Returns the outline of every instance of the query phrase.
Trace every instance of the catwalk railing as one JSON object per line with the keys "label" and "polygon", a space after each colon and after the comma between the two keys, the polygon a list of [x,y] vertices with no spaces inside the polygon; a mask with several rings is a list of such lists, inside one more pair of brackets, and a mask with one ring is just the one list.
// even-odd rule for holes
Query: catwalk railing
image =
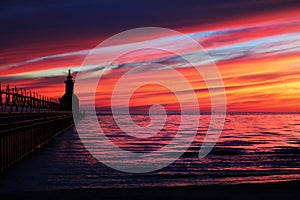
{"label": "catwalk railing", "polygon": [[12,87],[8,84],[0,83],[0,173],[4,172],[30,153],[42,146],[59,134],[64,132],[72,127],[74,123],[72,112],[60,111],[59,108],[60,104],[56,100],[22,88]]}
{"label": "catwalk railing", "polygon": [[73,117],[71,112],[63,112],[61,111],[59,112],[0,112],[0,173],[2,173],[15,164],[27,155],[37,149],[41,147],[57,135],[62,133],[71,128],[74,124]]}
{"label": "catwalk railing", "polygon": [[20,112],[53,111],[57,111],[59,108],[59,102],[51,98],[41,95],[40,95],[36,92],[29,91],[25,89],[22,88],[12,87],[11,88],[9,84],[5,84],[0,82],[0,112]]}

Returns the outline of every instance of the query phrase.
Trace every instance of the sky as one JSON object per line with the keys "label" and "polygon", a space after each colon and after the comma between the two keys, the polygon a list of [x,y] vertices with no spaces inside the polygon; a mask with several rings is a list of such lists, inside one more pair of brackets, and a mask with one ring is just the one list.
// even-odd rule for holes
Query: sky
{"label": "sky", "polygon": [[[138,35],[133,40],[121,41],[98,49],[98,63],[84,65],[85,58],[99,43],[112,36],[126,30],[142,27],[161,27],[175,30],[188,35],[200,44],[215,63],[221,75],[225,87],[227,103],[227,110],[233,112],[300,112],[300,1],[278,0],[246,1],[220,0],[198,1],[194,0],[176,1],[123,1],[119,0],[89,1],[57,1],[1,1],[0,6],[1,41],[0,50],[0,81],[36,91],[41,94],[55,98],[61,97],[64,92],[64,81],[68,68],[76,73],[80,70],[88,73],[93,77],[107,65],[107,58],[102,55],[110,56],[115,51],[125,46],[133,46],[150,40],[143,35]],[[180,110],[178,100],[173,92],[179,92],[186,95],[185,103],[189,103],[188,95],[192,92],[196,94],[201,110],[210,111],[211,107],[210,88],[206,84],[204,78],[198,75],[191,65],[176,55],[157,50],[145,50],[137,52],[132,52],[119,58],[115,62],[106,73],[97,89],[96,104],[100,110],[106,110],[110,108],[112,91],[124,73],[137,66],[142,66],[146,63],[157,63],[167,65],[182,73],[193,89],[181,87],[179,80],[171,76],[168,69],[152,70],[146,67],[133,75],[129,76],[129,81],[123,86],[129,88],[134,81],[154,77],[167,80],[175,87],[174,91],[160,85],[150,84],[142,86],[133,93],[130,102],[130,109],[144,109],[153,104],[161,104],[172,110]],[[154,42],[158,48],[168,46],[178,49],[183,54],[193,58],[198,54],[183,42],[180,37],[175,37],[171,35],[156,35]],[[84,88],[77,88],[76,93],[81,94],[81,103],[88,105],[94,100],[86,93]],[[127,106],[121,98],[119,106]]]}

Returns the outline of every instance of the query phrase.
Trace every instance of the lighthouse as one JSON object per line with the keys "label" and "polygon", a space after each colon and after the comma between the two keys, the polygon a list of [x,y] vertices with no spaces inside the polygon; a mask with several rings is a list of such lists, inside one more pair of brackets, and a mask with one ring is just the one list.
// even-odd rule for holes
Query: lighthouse
{"label": "lighthouse", "polygon": [[[73,80],[73,76],[71,75],[71,71],[69,68],[68,73],[68,77],[67,75],[65,82],[64,80],[65,86],[65,93],[60,99],[59,97],[60,106],[60,110],[65,111],[72,111],[72,107],[73,109],[73,113],[75,110],[76,114],[79,110],[79,101],[78,97],[74,94],[74,85],[75,81]],[[72,102],[73,100],[73,104]]]}

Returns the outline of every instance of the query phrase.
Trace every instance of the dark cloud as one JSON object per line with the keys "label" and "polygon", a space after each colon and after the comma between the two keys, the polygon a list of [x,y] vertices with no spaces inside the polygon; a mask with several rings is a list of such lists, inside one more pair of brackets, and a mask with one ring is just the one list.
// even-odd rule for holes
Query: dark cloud
{"label": "dark cloud", "polygon": [[201,1],[195,0],[172,0],[174,1],[137,0],[125,1],[121,0],[91,1],[81,1],[77,0],[69,1],[47,0],[49,1],[1,1],[0,6],[1,42],[2,49],[12,45],[27,44],[34,42],[46,40],[61,41],[72,38],[76,38],[80,39],[94,36],[103,38],[127,29],[145,26],[161,26],[169,28],[177,28],[196,24],[198,25],[205,24],[217,21],[228,20],[255,15],[262,12],[267,12],[271,10],[299,6],[300,1],[296,0],[292,1],[286,1],[282,0],[274,1],[268,0],[258,1],[208,0]]}
{"label": "dark cloud", "polygon": [[36,88],[34,89],[43,88],[47,88],[51,83],[51,85],[60,84],[63,86],[63,83],[65,79],[65,76],[53,76],[37,78],[31,78],[20,76],[9,76],[5,77],[1,77],[1,81],[4,83],[17,83],[18,87],[23,87],[21,88],[29,89]]}

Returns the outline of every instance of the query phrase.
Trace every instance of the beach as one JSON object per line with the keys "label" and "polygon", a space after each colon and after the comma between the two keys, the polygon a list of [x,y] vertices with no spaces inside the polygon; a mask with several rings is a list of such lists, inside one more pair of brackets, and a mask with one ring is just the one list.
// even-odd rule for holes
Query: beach
{"label": "beach", "polygon": [[144,188],[102,189],[76,189],[66,190],[34,192],[15,193],[5,194],[0,196],[1,198],[6,200],[11,199],[30,199],[34,200],[47,199],[53,199],[57,200],[62,199],[74,199],[72,200],[81,199],[147,199],[151,200],[164,199],[233,199],[271,199],[275,200],[286,199],[296,199],[300,193],[299,191],[300,181],[291,181],[289,182],[278,182],[274,183],[252,184],[229,185],[217,186],[205,186],[171,187]]}

